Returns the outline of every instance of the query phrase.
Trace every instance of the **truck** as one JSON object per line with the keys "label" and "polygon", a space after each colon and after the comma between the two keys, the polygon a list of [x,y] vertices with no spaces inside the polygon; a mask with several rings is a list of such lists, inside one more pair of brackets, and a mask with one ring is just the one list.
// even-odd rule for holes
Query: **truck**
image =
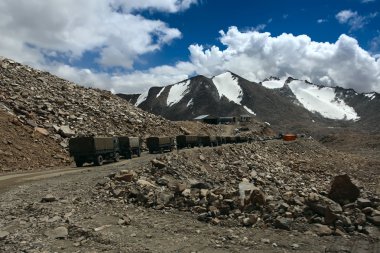
{"label": "truck", "polygon": [[155,153],[155,152],[162,153],[165,151],[172,151],[173,148],[175,144],[174,143],[174,138],[166,136],[160,136],[162,137],[155,136],[151,136],[146,139],[146,143],[150,154]]}
{"label": "truck", "polygon": [[128,159],[132,159],[132,155],[137,155],[139,158],[141,154],[141,141],[139,137],[132,137],[124,136],[120,136],[116,138],[118,138],[120,153],[123,156]]}
{"label": "truck", "polygon": [[218,146],[219,143],[216,136],[210,136],[206,135],[204,136],[198,136],[198,139],[202,147],[203,146],[210,146],[208,147]]}
{"label": "truck", "polygon": [[102,165],[105,160],[110,160],[119,161],[120,155],[119,145],[117,137],[76,137],[69,140],[69,150],[70,156],[74,157],[74,160],[77,167],[82,167],[84,163],[92,163],[98,166]]}
{"label": "truck", "polygon": [[179,149],[186,148],[186,147],[191,148],[196,146],[200,146],[201,144],[198,136],[194,135],[179,135],[177,136],[176,137],[176,141],[178,150]]}

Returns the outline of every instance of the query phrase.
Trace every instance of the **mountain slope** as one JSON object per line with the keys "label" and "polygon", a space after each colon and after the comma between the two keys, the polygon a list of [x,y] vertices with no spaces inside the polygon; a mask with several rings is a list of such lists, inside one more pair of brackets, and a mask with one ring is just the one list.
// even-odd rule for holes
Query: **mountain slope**
{"label": "mountain slope", "polygon": [[197,76],[172,85],[161,87],[153,87],[148,91],[138,97],[126,97],[142,109],[172,120],[192,119],[200,115],[232,116],[234,115],[249,114],[261,120],[279,126],[295,126],[299,129],[305,126],[309,127],[351,125],[356,125],[376,130],[376,122],[380,122],[380,118],[375,112],[380,110],[380,95],[375,93],[367,94],[359,94],[350,89],[324,87],[291,78],[270,78],[260,83],[251,82],[231,72],[226,72],[220,75],[210,78],[202,76]]}

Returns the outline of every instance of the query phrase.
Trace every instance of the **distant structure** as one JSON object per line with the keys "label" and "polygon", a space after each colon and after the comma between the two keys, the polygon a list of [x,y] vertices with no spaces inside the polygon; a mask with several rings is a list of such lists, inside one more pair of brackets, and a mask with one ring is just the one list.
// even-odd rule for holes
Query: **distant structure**
{"label": "distant structure", "polygon": [[252,118],[252,116],[250,115],[230,116],[226,116],[220,117],[222,116],[204,115],[200,115],[193,119],[195,121],[199,121],[208,124],[230,124],[240,122],[250,122]]}

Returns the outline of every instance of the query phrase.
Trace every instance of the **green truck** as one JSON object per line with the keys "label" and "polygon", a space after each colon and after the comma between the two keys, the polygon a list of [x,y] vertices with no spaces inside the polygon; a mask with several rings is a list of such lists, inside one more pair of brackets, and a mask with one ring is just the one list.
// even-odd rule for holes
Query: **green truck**
{"label": "green truck", "polygon": [[139,137],[133,137],[123,136],[119,136],[118,139],[119,144],[120,152],[121,155],[128,159],[132,159],[132,155],[137,155],[139,158],[141,154],[141,141]]}
{"label": "green truck", "polygon": [[173,147],[175,146],[174,142],[174,138],[165,136],[161,137],[153,136],[154,137],[149,137],[146,139],[146,143],[149,150],[149,153],[156,153],[154,152],[162,153],[165,151],[172,151]]}
{"label": "green truck", "polygon": [[117,137],[77,137],[69,139],[69,148],[70,156],[74,157],[75,162],[77,167],[82,167],[84,163],[92,163],[98,166],[102,165],[105,160],[110,160],[119,161],[120,155],[120,151],[118,139]]}
{"label": "green truck", "polygon": [[198,136],[194,135],[180,135],[176,136],[176,141],[177,147],[178,149],[187,148],[191,148],[196,146],[200,146],[200,142]]}

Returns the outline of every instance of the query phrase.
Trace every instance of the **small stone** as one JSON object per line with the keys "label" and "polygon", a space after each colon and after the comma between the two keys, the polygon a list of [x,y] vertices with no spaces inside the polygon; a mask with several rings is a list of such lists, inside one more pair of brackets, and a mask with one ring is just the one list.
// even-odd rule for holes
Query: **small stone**
{"label": "small stone", "polygon": [[363,208],[370,207],[372,206],[372,202],[370,200],[362,198],[358,198],[357,201],[357,205],[358,203],[359,208]]}
{"label": "small stone", "polygon": [[291,245],[292,249],[298,249],[300,247],[299,244],[294,243],[294,244]]}
{"label": "small stone", "polygon": [[57,198],[55,197],[51,194],[47,194],[46,196],[41,199],[41,202],[45,203],[46,202],[52,202],[57,201]]}
{"label": "small stone", "polygon": [[63,239],[67,237],[68,235],[68,229],[65,227],[58,227],[53,230],[48,232],[47,236],[51,238],[58,239]]}
{"label": "small stone", "polygon": [[71,130],[69,126],[65,125],[64,125],[59,128],[58,133],[63,137],[67,138],[71,137],[75,135],[75,131]]}
{"label": "small stone", "polygon": [[372,216],[374,217],[369,216],[367,217],[368,221],[377,226],[380,226],[380,216]]}
{"label": "small stone", "polygon": [[122,170],[120,171],[116,174],[114,178],[119,181],[131,182],[137,175],[135,172],[127,170]]}
{"label": "small stone", "polygon": [[270,239],[264,238],[262,238],[261,241],[262,243],[269,244],[270,243]]}
{"label": "small stone", "polygon": [[288,230],[290,230],[290,226],[292,222],[292,219],[280,217],[277,217],[274,222],[274,224],[273,224],[275,228],[283,229]]}
{"label": "small stone", "polygon": [[47,136],[49,135],[49,133],[46,129],[38,127],[35,127],[35,131],[42,135]]}
{"label": "small stone", "polygon": [[9,234],[9,232],[5,231],[0,231],[0,240],[2,240],[6,239]]}
{"label": "small stone", "polygon": [[328,226],[320,224],[314,224],[313,230],[317,235],[322,236],[327,236],[332,234],[332,231]]}
{"label": "small stone", "polygon": [[203,155],[200,155],[199,158],[203,163],[206,159]]}

